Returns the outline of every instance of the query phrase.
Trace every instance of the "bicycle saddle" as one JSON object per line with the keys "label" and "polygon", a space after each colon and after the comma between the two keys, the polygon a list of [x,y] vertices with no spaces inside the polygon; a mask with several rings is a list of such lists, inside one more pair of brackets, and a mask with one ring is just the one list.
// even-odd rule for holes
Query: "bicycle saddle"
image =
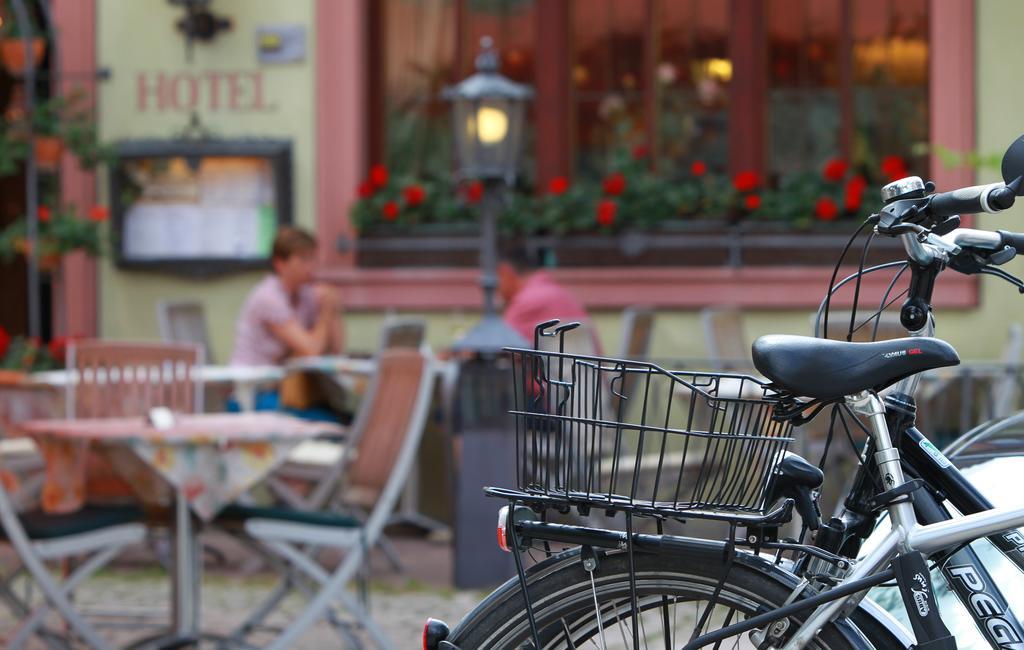
{"label": "bicycle saddle", "polygon": [[780,388],[796,396],[818,399],[831,399],[854,394],[867,389],[880,390],[906,377],[925,370],[960,364],[958,354],[949,343],[935,338],[905,338],[869,343],[854,343],[800,336],[782,335],[768,335],[757,338],[752,347],[752,357],[755,368]]}

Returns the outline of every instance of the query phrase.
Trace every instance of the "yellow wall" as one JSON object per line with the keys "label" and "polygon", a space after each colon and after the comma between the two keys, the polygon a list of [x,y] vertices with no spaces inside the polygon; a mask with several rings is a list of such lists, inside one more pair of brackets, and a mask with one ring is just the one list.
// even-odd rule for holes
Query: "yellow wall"
{"label": "yellow wall", "polygon": [[[98,64],[111,69],[111,79],[99,83],[100,129],[103,139],[111,141],[127,138],[172,138],[188,123],[189,111],[139,111],[137,105],[137,73],[231,71],[262,71],[264,101],[274,109],[263,112],[223,110],[209,110],[208,104],[198,110],[202,124],[217,136],[290,138],[293,145],[293,202],[295,219],[300,226],[313,227],[315,220],[315,141],[315,37],[313,0],[219,0],[211,5],[213,12],[233,19],[233,30],[219,35],[212,43],[195,45],[192,64],[186,61],[183,38],[174,25],[183,14],[182,9],[162,0],[97,0]],[[191,280],[165,274],[118,270],[109,262],[102,264],[100,279],[101,306],[100,327],[102,336],[126,339],[157,339],[156,303],[169,299],[200,299],[206,307],[215,358],[224,361],[230,354],[233,341],[233,323],[247,291],[260,277],[258,273],[232,274],[206,280]],[[306,59],[300,63],[261,65],[257,62],[255,27],[270,24],[300,24],[306,26]]]}

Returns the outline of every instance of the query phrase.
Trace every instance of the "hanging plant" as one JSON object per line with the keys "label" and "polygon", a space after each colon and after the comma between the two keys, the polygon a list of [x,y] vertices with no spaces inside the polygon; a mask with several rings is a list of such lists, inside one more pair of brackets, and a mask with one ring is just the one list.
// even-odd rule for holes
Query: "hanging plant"
{"label": "hanging plant", "polygon": [[80,250],[93,257],[101,255],[103,224],[108,220],[108,210],[102,206],[94,206],[85,215],[79,215],[73,206],[62,206],[55,209],[43,204],[37,211],[37,249],[33,251],[27,235],[27,223],[24,217],[12,223],[0,232],[0,261],[7,262],[20,255],[25,257],[35,252],[41,269],[45,271],[53,271],[58,268],[62,257],[68,253]]}
{"label": "hanging plant", "polygon": [[[29,50],[26,48],[23,36],[23,28],[12,14],[8,14],[3,21],[3,27],[0,31],[0,59],[8,73],[15,77],[20,77],[24,72]],[[46,49],[46,41],[44,37],[39,36],[40,32],[35,25],[31,25],[31,32],[30,46],[35,67],[40,68]]]}

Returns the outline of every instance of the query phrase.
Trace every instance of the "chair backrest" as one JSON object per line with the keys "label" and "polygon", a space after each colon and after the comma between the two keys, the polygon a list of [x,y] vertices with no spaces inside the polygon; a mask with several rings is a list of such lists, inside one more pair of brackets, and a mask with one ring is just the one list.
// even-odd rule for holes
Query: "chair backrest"
{"label": "chair backrest", "polygon": [[202,346],[205,356],[205,363],[213,363],[213,357],[206,322],[204,305],[197,301],[160,301],[157,306],[157,316],[161,339],[165,342],[174,343],[192,343]]}
{"label": "chair backrest", "polygon": [[426,324],[423,319],[411,318],[388,318],[382,329],[379,350],[394,348],[408,348],[419,349],[425,338]]}
{"label": "chair backrest", "polygon": [[203,360],[201,348],[193,344],[162,344],[86,341],[69,345],[68,356],[68,367],[77,371],[78,382],[69,382],[66,398],[66,417],[127,417],[146,415],[151,408],[162,406],[181,413],[192,413],[202,411],[202,386],[195,378],[195,369]]}
{"label": "chair backrest", "polygon": [[654,312],[652,308],[644,306],[629,306],[622,313],[622,340],[620,352],[620,357],[626,359],[642,360],[649,356],[649,352],[654,320]]}
{"label": "chair backrest", "polygon": [[704,328],[705,338],[709,359],[713,364],[715,370],[723,370],[741,361],[747,361],[750,357],[750,345],[743,326],[742,312],[735,308],[709,308],[702,311],[701,316]]}
{"label": "chair backrest", "polygon": [[361,409],[353,428],[357,436],[353,443],[352,458],[344,483],[345,497],[355,497],[363,504],[375,503],[372,518],[377,516],[378,510],[384,510],[384,517],[389,515],[405,482],[426,421],[433,385],[433,369],[431,357],[422,351],[406,348],[383,350],[379,356],[377,371],[365,399],[370,400],[366,407]]}

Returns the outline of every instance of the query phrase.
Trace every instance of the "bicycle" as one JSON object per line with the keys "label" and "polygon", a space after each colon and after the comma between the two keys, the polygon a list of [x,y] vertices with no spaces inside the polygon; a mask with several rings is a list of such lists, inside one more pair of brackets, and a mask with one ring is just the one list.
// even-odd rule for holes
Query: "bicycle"
{"label": "bicycle", "polygon": [[[486,493],[509,502],[499,511],[498,542],[514,556],[517,574],[478,605],[453,629],[432,618],[424,628],[423,647],[467,650],[479,648],[684,647],[805,648],[956,648],[937,606],[928,563],[938,569],[993,647],[1024,647],[1024,628],[969,543],[984,537],[1024,572],[1024,508],[995,508],[916,427],[914,395],[921,372],[960,363],[955,349],[933,336],[932,293],[941,271],[995,275],[1024,292],[1024,282],[997,268],[1024,250],[1024,234],[961,228],[958,214],[1005,211],[1024,191],[1024,135],[1009,147],[1001,163],[1004,182],[935,194],[935,185],[910,176],[883,187],[881,210],[863,223],[847,245],[871,225],[858,272],[837,283],[838,263],[819,312],[827,338],[830,299],[841,286],[855,282],[855,298],[846,341],[782,335],[763,336],[753,344],[753,364],[768,382],[747,375],[667,370],[651,363],[564,353],[564,338],[577,324],[542,323],[537,327],[533,349],[513,349],[518,488],[487,488]],[[858,467],[839,516],[823,521],[816,500],[825,475],[818,467],[788,451],[793,429],[829,408],[832,414],[822,464],[837,431],[866,433]],[[900,275],[911,272],[899,318],[911,337],[880,342],[852,343],[862,276],[886,269],[898,270],[872,320],[884,310]],[[868,588],[896,581],[912,626],[912,635],[866,596]],[[901,237],[908,259],[864,269],[866,248],[874,236]],[[693,520],[718,521],[730,530],[722,542],[667,533],[665,526]],[[556,512],[585,518],[596,511],[625,519],[624,531],[550,521]],[[885,512],[891,528],[873,549],[861,549]],[[779,534],[796,511],[803,527],[794,539]],[[562,342],[557,351],[540,351],[539,340],[548,335]],[[648,411],[651,396],[667,395],[665,412]],[[544,553],[544,559],[527,568],[523,553]],[[640,522],[653,522],[654,533],[637,531]],[[568,550],[553,552],[551,544],[570,545]]]}

